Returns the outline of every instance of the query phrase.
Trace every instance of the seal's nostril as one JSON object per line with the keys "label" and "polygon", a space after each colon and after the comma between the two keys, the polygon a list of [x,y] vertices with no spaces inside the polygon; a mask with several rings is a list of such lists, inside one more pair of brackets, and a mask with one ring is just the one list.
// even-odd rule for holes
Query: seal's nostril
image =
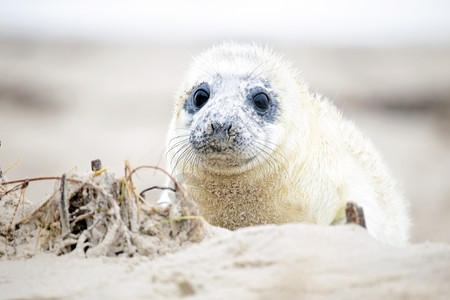
{"label": "seal's nostril", "polygon": [[222,123],[211,121],[209,123],[208,131],[212,131],[210,132],[214,135],[222,134],[225,130],[224,130],[225,128]]}
{"label": "seal's nostril", "polygon": [[228,122],[223,123],[219,122],[209,121],[209,122],[205,131],[206,134],[211,136],[215,136],[215,137],[220,139],[224,138],[229,140],[230,137],[235,135],[236,133],[232,123]]}
{"label": "seal's nostril", "polygon": [[230,135],[231,135],[232,124],[230,124],[227,129],[227,134]]}
{"label": "seal's nostril", "polygon": [[208,125],[205,132],[206,135],[212,135],[213,133],[213,128],[211,120],[208,124]]}

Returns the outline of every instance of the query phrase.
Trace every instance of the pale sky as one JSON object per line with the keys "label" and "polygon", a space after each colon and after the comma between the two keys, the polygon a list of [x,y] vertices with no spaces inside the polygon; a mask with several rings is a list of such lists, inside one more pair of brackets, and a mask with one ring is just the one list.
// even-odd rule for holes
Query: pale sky
{"label": "pale sky", "polygon": [[450,0],[350,0],[344,1],[322,0],[289,1],[245,0],[226,0],[221,1],[199,0],[146,1],[142,0],[93,0],[89,1],[59,0],[0,0],[0,36],[23,36],[37,38],[76,38],[101,39],[127,39],[150,40],[160,42],[188,42],[230,39],[248,39],[275,42],[297,42],[313,44],[353,44],[366,45],[389,44],[429,44],[450,43]]}

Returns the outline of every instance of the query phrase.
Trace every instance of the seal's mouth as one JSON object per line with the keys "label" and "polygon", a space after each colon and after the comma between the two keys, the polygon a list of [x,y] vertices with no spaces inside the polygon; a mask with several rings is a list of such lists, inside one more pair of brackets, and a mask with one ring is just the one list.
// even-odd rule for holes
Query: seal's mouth
{"label": "seal's mouth", "polygon": [[189,143],[190,153],[187,157],[192,161],[191,168],[220,174],[232,174],[241,173],[258,167],[266,163],[274,150],[274,146],[268,146],[275,143],[267,140],[265,130],[262,125],[255,124],[255,122],[249,122],[245,123],[239,119],[232,122],[219,122],[215,121],[203,122],[192,126],[189,136]]}
{"label": "seal's mouth", "polygon": [[228,153],[212,152],[214,153],[203,154],[199,155],[199,159],[200,167],[211,172],[224,174],[239,173],[244,172],[252,168],[258,160],[256,155],[249,157]]}

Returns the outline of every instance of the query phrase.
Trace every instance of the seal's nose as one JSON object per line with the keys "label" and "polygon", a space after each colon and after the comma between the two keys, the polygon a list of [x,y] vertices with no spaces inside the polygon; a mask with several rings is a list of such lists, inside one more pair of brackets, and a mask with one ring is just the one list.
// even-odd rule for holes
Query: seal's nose
{"label": "seal's nose", "polygon": [[226,148],[235,138],[236,134],[232,122],[225,122],[209,121],[206,131],[206,134],[210,136],[210,147],[217,151],[220,151]]}
{"label": "seal's nose", "polygon": [[212,120],[209,124],[209,126],[208,131],[210,135],[217,136],[224,136],[228,137],[231,135],[232,131],[232,123],[226,123],[212,122]]}

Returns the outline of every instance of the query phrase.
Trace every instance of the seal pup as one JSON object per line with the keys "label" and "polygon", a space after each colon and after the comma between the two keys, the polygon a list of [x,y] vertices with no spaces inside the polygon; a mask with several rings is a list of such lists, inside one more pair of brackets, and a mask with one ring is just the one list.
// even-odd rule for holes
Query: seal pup
{"label": "seal pup", "polygon": [[[368,139],[327,100],[309,92],[308,88],[288,61],[269,48],[253,44],[225,43],[212,47],[194,60],[181,87],[167,137],[168,163],[175,177],[182,181],[191,197],[198,203],[205,219],[211,224],[231,229],[260,224],[278,224],[294,222],[303,222],[328,225],[345,223],[345,203],[352,202],[363,208],[368,232],[378,240],[391,244],[403,245],[408,241],[410,224],[407,203],[400,194],[381,157]],[[170,194],[164,193],[158,203],[170,202]]]}

